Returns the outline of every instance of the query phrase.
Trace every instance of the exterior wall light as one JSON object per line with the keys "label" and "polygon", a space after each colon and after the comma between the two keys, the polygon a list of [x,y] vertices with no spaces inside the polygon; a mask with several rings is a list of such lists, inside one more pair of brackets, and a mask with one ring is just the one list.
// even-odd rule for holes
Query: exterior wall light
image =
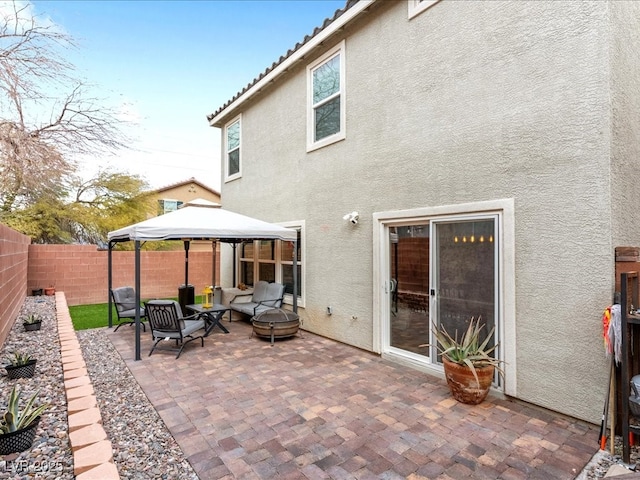
{"label": "exterior wall light", "polygon": [[343,220],[348,220],[351,224],[356,225],[358,222],[359,218],[359,214],[357,211],[353,211],[353,212],[345,214],[343,217]]}

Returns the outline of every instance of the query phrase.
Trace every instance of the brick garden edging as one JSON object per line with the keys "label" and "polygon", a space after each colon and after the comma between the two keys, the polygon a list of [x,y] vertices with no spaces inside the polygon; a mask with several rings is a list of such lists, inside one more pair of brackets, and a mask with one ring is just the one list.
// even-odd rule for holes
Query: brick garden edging
{"label": "brick garden edging", "polygon": [[76,480],[113,480],[121,478],[113,461],[113,454],[112,445],[102,425],[102,419],[95,395],[78,340],[72,322],[64,292],[56,292],[55,297],[58,334],[61,350],[64,384],[67,400],[69,438],[73,455],[74,473]]}

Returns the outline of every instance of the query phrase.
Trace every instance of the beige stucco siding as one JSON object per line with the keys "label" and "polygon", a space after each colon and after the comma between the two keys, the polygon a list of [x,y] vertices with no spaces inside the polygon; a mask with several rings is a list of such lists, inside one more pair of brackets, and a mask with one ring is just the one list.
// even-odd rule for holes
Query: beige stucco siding
{"label": "beige stucco siding", "polygon": [[614,246],[640,244],[640,141],[640,57],[638,53],[640,42],[640,29],[638,28],[640,16],[640,2],[610,2],[609,6],[611,17],[611,38],[609,42],[611,67],[612,139],[611,152],[612,157],[611,178],[611,185],[613,201],[612,210],[613,234]]}
{"label": "beige stucco siding", "polygon": [[[637,98],[631,106],[622,100],[638,82],[625,77],[630,64],[638,73],[637,58],[625,46],[613,47],[620,37],[638,36],[630,31],[632,6],[600,2],[450,2],[445,0],[409,21],[406,2],[380,2],[324,49],[346,37],[346,140],[312,152],[306,153],[306,66],[298,63],[283,79],[259,95],[242,112],[242,179],[222,185],[227,207],[270,221],[306,220],[305,328],[365,349],[373,350],[373,212],[513,198],[515,206],[515,276],[503,280],[515,284],[516,318],[502,319],[515,325],[517,361],[517,397],[580,418],[597,422],[607,379],[601,332],[601,313],[613,296],[613,241],[638,244],[619,222],[612,223],[612,213],[619,215],[639,196],[612,194],[612,177],[622,188],[636,166],[612,167],[611,161],[638,162],[637,147],[627,147],[637,132]],[[360,211],[360,224],[354,228],[341,218],[352,210]],[[612,32],[611,20],[625,24]],[[333,306],[333,316],[325,315],[327,305]]]}

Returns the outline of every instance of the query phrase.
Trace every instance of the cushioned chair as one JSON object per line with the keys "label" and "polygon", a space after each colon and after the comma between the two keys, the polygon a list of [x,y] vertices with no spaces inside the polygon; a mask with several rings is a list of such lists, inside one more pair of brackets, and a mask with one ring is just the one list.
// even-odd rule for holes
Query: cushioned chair
{"label": "cushioned chair", "polygon": [[[129,286],[116,288],[111,290],[111,297],[116,308],[118,325],[114,331],[116,331],[123,325],[131,325],[135,324],[136,305],[135,290]],[[140,319],[142,323],[145,317],[145,309],[141,305],[140,310]],[[147,331],[143,322],[142,326],[144,331]]]}
{"label": "cushioned chair", "polygon": [[265,311],[276,308],[281,308],[284,294],[284,285],[276,282],[271,283],[264,281],[258,281],[254,287],[253,292],[249,301],[242,301],[241,299],[247,300],[248,295],[238,295],[229,303],[230,311],[230,320],[231,322],[232,311],[243,313],[253,318],[257,315]]}
{"label": "cushioned chair", "polygon": [[[205,328],[205,321],[199,314],[183,317],[180,305],[176,300],[151,300],[145,303],[145,309],[147,318],[152,332],[152,336],[155,341],[151,350],[149,356],[156,350],[169,350],[178,352],[175,358],[179,357],[187,343],[199,339],[201,340],[201,346],[204,346],[204,329],[201,335],[195,336],[194,333]],[[175,340],[175,347],[159,347],[160,342]]]}

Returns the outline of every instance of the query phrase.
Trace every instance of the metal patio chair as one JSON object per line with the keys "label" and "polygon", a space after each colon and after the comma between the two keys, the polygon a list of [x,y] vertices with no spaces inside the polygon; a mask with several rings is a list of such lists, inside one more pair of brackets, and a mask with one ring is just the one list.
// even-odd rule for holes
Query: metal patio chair
{"label": "metal patio chair", "polygon": [[[204,333],[205,321],[200,314],[188,316],[183,316],[180,304],[174,300],[151,300],[145,303],[146,316],[151,327],[152,335],[154,343],[149,356],[156,350],[164,350],[177,351],[176,359],[179,357],[186,344],[194,340],[200,339],[202,348],[204,345]],[[175,341],[175,347],[164,346],[160,346],[160,342],[168,342]],[[202,335],[194,336],[194,333],[202,329]]]}
{"label": "metal patio chair", "polygon": [[[111,290],[111,296],[116,309],[118,325],[114,331],[116,331],[123,325],[131,325],[135,324],[136,305],[135,300],[135,290],[129,286],[116,288]],[[145,311],[144,307],[140,306],[140,318],[143,329],[146,333],[146,328],[144,323]]]}

